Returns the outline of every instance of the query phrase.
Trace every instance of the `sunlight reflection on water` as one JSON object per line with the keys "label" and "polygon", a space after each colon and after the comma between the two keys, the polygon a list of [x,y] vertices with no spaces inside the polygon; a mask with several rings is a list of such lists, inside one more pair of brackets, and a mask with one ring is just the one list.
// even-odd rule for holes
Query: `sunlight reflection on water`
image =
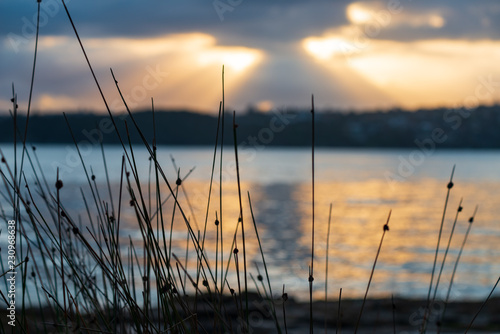
{"label": "sunlight reflection on water", "polygon": [[[341,287],[346,297],[361,297],[364,293],[384,225],[391,209],[390,231],[386,235],[370,291],[370,296],[388,296],[392,294],[420,298],[426,296],[449,177],[453,164],[457,165],[443,232],[442,248],[446,246],[459,201],[462,196],[464,211],[460,214],[439,290],[446,293],[452,268],[468,225],[467,221],[478,203],[479,209],[455,279],[454,291],[457,298],[481,299],[486,296],[500,273],[498,241],[500,237],[498,191],[500,184],[500,151],[439,151],[415,168],[414,173],[403,182],[388,182],[387,173],[396,173],[402,157],[408,157],[410,150],[349,150],[319,149],[316,158],[315,260],[314,267],[316,298],[323,298],[328,213],[329,205],[333,203],[329,261],[329,293],[333,298]],[[283,283],[291,295],[302,299],[307,297],[311,242],[311,213],[310,154],[307,149],[267,149],[252,157],[243,152],[240,158],[247,254],[250,271],[256,276],[255,262],[263,274],[262,263],[249,210],[247,191],[249,191],[274,291],[280,291]],[[174,156],[183,176],[195,165],[195,170],[184,183],[178,198],[195,230],[203,230],[213,150],[206,148],[160,147],[158,152],[169,181],[175,184],[176,174],[169,157]],[[235,154],[229,150],[225,152],[223,229],[225,261],[229,254],[239,211],[236,182],[230,162]],[[89,188],[80,166],[73,166],[62,175],[65,185],[65,205],[69,211],[85,212],[79,188]],[[55,179],[55,166],[67,164],[68,151],[65,146],[47,145],[36,150],[49,179]],[[215,261],[216,238],[215,211],[219,210],[218,183],[215,181],[205,245],[211,261]],[[128,205],[129,197],[123,199],[122,226],[123,243],[127,244],[129,235],[134,239],[140,239],[134,212]],[[120,178],[121,147],[105,147],[113,192],[117,192]],[[177,213],[174,222],[173,251],[183,259],[187,235],[184,222]],[[85,157],[88,169],[91,165],[105,194],[105,184],[100,152],[96,151]],[[135,155],[146,195],[149,168],[146,150],[137,149]],[[173,201],[165,203],[164,220],[170,225]],[[165,197],[170,191],[162,184],[162,190]],[[231,283],[235,283],[235,275],[228,277]],[[241,250],[241,238],[236,242]]]}

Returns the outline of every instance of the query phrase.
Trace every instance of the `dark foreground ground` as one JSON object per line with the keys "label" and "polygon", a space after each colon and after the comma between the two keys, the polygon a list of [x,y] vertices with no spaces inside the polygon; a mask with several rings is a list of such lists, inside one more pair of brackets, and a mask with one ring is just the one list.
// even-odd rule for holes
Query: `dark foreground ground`
{"label": "dark foreground ground", "polygon": [[[395,298],[393,306],[392,299],[383,299],[367,300],[359,325],[358,333],[418,333],[424,318],[426,302],[421,300],[412,300]],[[314,303],[313,310],[314,328],[316,333],[324,333],[326,314],[327,320],[328,333],[354,333],[362,304],[362,300],[343,300],[340,306],[340,318],[338,314],[338,303],[327,303],[325,312],[325,303]],[[445,315],[441,322],[441,333],[464,333],[481,306],[483,302],[456,302],[447,305]],[[484,333],[500,333],[500,299],[490,299],[474,321],[469,333],[477,332]],[[306,333],[308,328],[305,324],[309,323],[309,304],[292,303],[289,308],[286,304],[287,324],[290,329],[287,333]],[[445,304],[441,302],[435,302],[428,319],[427,333],[436,333],[438,322]]]}
{"label": "dark foreground ground", "polygon": [[[424,316],[425,301],[394,298],[394,307],[390,298],[367,300],[361,319],[357,333],[418,333]],[[325,317],[326,319],[327,333],[354,333],[363,300],[342,300],[339,313],[339,302],[314,302],[313,307],[313,324],[315,333],[325,333]],[[289,298],[285,303],[280,299],[274,302],[277,318],[283,333],[309,333],[309,303],[299,303]],[[481,306],[482,302],[455,302],[448,304],[442,324],[441,333],[464,333]],[[250,333],[277,333],[276,323],[269,311],[269,304],[250,295],[249,308],[249,315]],[[491,298],[477,317],[468,333],[500,333],[500,298]],[[200,325],[200,333],[220,332],[214,329],[213,313],[207,304],[198,303],[197,315]],[[243,333],[240,327],[242,323],[236,306],[239,301],[229,297],[224,302],[225,313],[233,320],[232,325],[234,333]],[[41,333],[41,313],[39,309],[26,311],[30,324],[30,333]],[[427,333],[437,333],[436,323],[444,306],[443,302],[436,302],[430,315]],[[0,310],[2,324],[7,333],[11,333],[10,328],[7,324],[5,309]],[[44,326],[50,334],[62,331],[51,323],[47,322],[48,326]],[[70,333],[92,333],[96,331],[87,331],[73,327]],[[283,304],[286,317],[286,332],[283,317]],[[18,325],[14,333],[22,332]],[[128,330],[130,334],[136,330]],[[126,325],[129,329],[134,328]]]}
{"label": "dark foreground ground", "polygon": [[[366,302],[357,333],[418,333],[424,317],[426,301],[394,298],[394,306],[391,299],[373,299]],[[325,317],[326,319],[327,333],[354,333],[362,304],[362,300],[342,300],[340,307],[340,317],[338,301],[329,303],[317,302],[313,303],[313,324],[315,333],[325,333]],[[464,333],[481,307],[482,302],[455,302],[447,305],[444,319],[441,323],[441,333]],[[500,333],[500,298],[494,298],[489,300],[474,321],[469,333]],[[288,299],[284,304],[285,308],[287,333],[309,333],[310,314],[308,303],[298,303]],[[259,311],[260,307],[258,303],[250,303],[250,326],[255,329],[253,333],[277,333],[276,326],[271,318],[265,317],[266,313]],[[437,301],[434,305],[428,319],[427,333],[436,333],[439,317],[444,307],[444,303]],[[275,304],[279,322],[284,333],[283,308],[283,302]]]}

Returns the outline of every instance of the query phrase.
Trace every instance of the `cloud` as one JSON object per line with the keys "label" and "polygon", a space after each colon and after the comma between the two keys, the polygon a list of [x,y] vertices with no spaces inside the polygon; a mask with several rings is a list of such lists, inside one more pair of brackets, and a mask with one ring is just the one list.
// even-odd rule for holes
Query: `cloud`
{"label": "cloud", "polygon": [[[387,40],[410,41],[425,39],[500,39],[500,35],[498,19],[500,18],[500,3],[492,0],[486,0],[474,2],[457,0],[441,0],[443,1],[429,3],[400,1],[401,9],[399,13],[391,15],[389,24],[385,25],[376,38]],[[376,14],[387,9],[388,2],[376,2],[354,2],[350,6],[358,5],[362,8]],[[370,22],[378,22],[375,18]]]}
{"label": "cloud", "polygon": [[74,99],[68,96],[62,96],[42,94],[42,95],[36,98],[35,104],[39,109],[44,110],[72,110],[76,107]]}
{"label": "cloud", "polygon": [[[260,50],[239,46],[219,46],[215,37],[204,33],[194,32],[141,39],[137,38],[93,38],[85,40],[85,47],[95,71],[107,96],[111,96],[113,108],[123,109],[123,105],[118,97],[108,67],[113,68],[132,108],[147,108],[150,104],[150,98],[154,97],[159,106],[189,107],[200,110],[216,108],[221,95],[220,77],[223,63],[228,77],[228,92],[232,92],[248,74],[248,70],[255,66],[265,58],[265,53]],[[38,68],[37,74],[38,82],[44,82],[35,91],[34,108],[45,110],[60,110],[90,108],[103,110],[104,107],[77,43],[73,38],[62,36],[47,36],[40,38]],[[26,103],[26,90],[20,97],[20,102]],[[7,82],[0,78],[3,87],[7,86]]]}
{"label": "cloud", "polygon": [[392,25],[390,27],[409,26],[414,28],[423,27],[429,27],[438,29],[443,27],[446,22],[443,16],[444,9],[440,8],[426,8],[425,10],[411,11],[405,9],[404,5],[396,1],[386,3],[381,1],[374,1],[368,2],[354,2],[348,5],[346,9],[346,15],[350,23],[356,25],[377,25],[381,27]]}
{"label": "cloud", "polygon": [[[112,67],[136,108],[149,106],[149,96],[154,96],[159,106],[217,110],[220,94],[221,65],[226,64],[226,94],[228,105],[241,110],[249,104],[264,106],[307,105],[311,93],[316,93],[318,106],[349,108],[422,105],[458,102],[474,85],[477,76],[496,72],[493,60],[500,34],[500,4],[494,0],[472,2],[464,0],[444,0],[437,2],[390,0],[368,1],[333,1],[265,0],[225,2],[231,7],[219,15],[213,1],[191,0],[152,1],[112,0],[105,1],[89,0],[84,2],[67,0],[68,6],[107,96],[114,101],[119,99],[108,69]],[[35,87],[35,107],[44,109],[53,103],[42,103],[41,95],[48,101],[61,101],[58,106],[66,108],[71,100],[76,108],[102,108],[102,104],[60,1],[42,0],[41,36]],[[11,83],[15,82],[20,101],[24,104],[28,94],[34,42],[34,23],[36,19],[36,2],[12,0],[5,0],[0,3],[0,106],[9,105]],[[151,70],[169,74],[153,89],[147,89]],[[444,91],[439,98],[435,93],[437,87]],[[437,77],[441,67],[446,75]],[[447,70],[452,65],[461,70]]]}
{"label": "cloud", "polygon": [[[491,76],[500,83],[500,70],[495,65],[500,54],[500,41],[481,40],[477,41],[440,39],[434,40],[423,40],[406,43],[394,41],[371,40],[362,45],[357,47],[342,36],[328,35],[321,37],[311,37],[303,41],[303,47],[318,63],[333,73],[348,69],[358,74],[362,80],[370,83],[382,91],[400,106],[409,108],[442,106],[447,105],[463,104],[467,97],[475,94],[475,89],[479,81],[486,77]],[[481,103],[488,104],[500,101],[489,93],[487,97],[483,97]]]}

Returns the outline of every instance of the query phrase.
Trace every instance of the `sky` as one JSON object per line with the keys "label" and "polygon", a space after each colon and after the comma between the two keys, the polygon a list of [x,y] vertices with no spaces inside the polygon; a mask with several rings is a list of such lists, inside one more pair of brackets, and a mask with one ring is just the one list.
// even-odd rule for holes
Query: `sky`
{"label": "sky", "polygon": [[[309,1],[285,0],[171,0],[167,1],[93,0],[68,0],[67,5],[112,111],[124,110],[110,73],[111,67],[132,110],[149,109],[153,97],[156,108],[183,108],[216,114],[221,98],[222,65],[225,67],[225,107],[243,112],[250,106],[263,111],[278,108],[308,107],[314,93],[316,108],[359,111],[394,108],[408,109],[467,106],[497,103],[500,96],[500,1],[490,0],[467,1],[463,0]],[[66,111],[105,111],[104,106],[60,0],[42,0],[39,44],[32,111],[42,113]],[[26,111],[33,61],[37,4],[35,0],[1,0],[0,5],[0,110],[5,113],[11,107],[12,87],[14,82],[20,109]]]}

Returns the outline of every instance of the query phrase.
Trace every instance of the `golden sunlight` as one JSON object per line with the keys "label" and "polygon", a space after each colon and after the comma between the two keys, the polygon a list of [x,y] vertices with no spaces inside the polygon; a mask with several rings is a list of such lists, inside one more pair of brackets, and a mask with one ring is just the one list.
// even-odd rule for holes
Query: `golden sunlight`
{"label": "golden sunlight", "polygon": [[259,51],[242,47],[234,48],[228,48],[220,47],[218,48],[202,51],[198,57],[198,63],[202,66],[208,66],[224,64],[227,67],[234,70],[235,72],[239,72],[243,71],[260,60],[263,54]]}
{"label": "golden sunlight", "polygon": [[443,14],[439,9],[425,10],[417,12],[412,12],[404,11],[402,6],[391,5],[380,1],[366,1],[362,2],[353,2],[346,7],[345,15],[351,26],[360,26],[372,24],[382,26],[388,26],[389,24],[393,26],[403,26],[420,27],[427,26],[436,29],[442,28],[447,23]]}
{"label": "golden sunlight", "polygon": [[350,52],[355,48],[345,39],[340,37],[334,36],[324,38],[308,37],[302,41],[302,45],[308,53],[318,60],[325,60],[329,59],[334,56],[343,54],[344,53]]}
{"label": "golden sunlight", "polygon": [[[424,100],[428,106],[457,104],[462,105],[468,96],[475,96],[476,88],[479,83],[479,78],[491,75],[496,61],[496,57],[500,52],[500,43],[488,41],[473,42],[462,40],[429,40],[425,41],[419,41],[404,45],[398,42],[378,41],[366,52],[352,58],[348,65],[361,76],[397,100],[403,105],[417,107],[422,105]],[[493,94],[481,94],[482,104],[490,104],[494,102]]]}
{"label": "golden sunlight", "polygon": [[434,14],[430,16],[428,22],[430,26],[436,28],[440,28],[444,26],[445,25],[445,21],[443,17],[437,14]]}
{"label": "golden sunlight", "polygon": [[[474,96],[481,77],[500,75],[500,70],[494,70],[497,58],[500,53],[500,42],[486,40],[473,42],[465,40],[425,40],[406,43],[372,39],[356,48],[354,43],[349,43],[347,39],[338,34],[332,34],[321,37],[308,37],[301,42],[304,50],[322,66],[329,69],[334,77],[341,78],[343,82],[350,82],[354,78],[360,83],[368,84],[400,106],[412,108],[421,107],[434,107],[444,105],[463,105],[468,96]],[[482,104],[492,104],[499,100],[492,94],[486,91],[478,102]],[[435,21],[436,26],[441,22]]]}
{"label": "golden sunlight", "polygon": [[[134,38],[93,38],[83,41],[96,71],[104,76],[109,75],[109,68],[111,64],[123,91],[128,97],[131,107],[135,109],[147,107],[152,96],[158,106],[186,107],[201,111],[217,108],[221,94],[220,81],[222,65],[226,67],[226,91],[228,95],[238,89],[250,75],[249,69],[257,65],[264,59],[265,53],[261,50],[237,45],[231,46],[219,46],[214,36],[198,32],[174,34],[144,39]],[[40,44],[46,53],[55,54],[53,59],[62,72],[74,65],[67,60],[77,58],[80,51],[70,38],[46,36],[40,39]],[[99,100],[94,98],[95,92],[89,79],[88,89],[80,89],[78,96],[54,96],[46,95],[36,101],[36,107],[45,109],[49,106],[58,109],[88,105],[88,101],[96,101],[92,108],[103,108]],[[109,80],[102,85],[111,95],[117,91]],[[116,102],[111,104],[119,109],[123,108],[117,95]],[[59,57],[63,54],[75,54],[74,57]],[[56,99],[65,103],[54,103]]]}
{"label": "golden sunlight", "polygon": [[371,20],[372,18],[372,13],[370,9],[363,5],[363,3],[355,2],[357,3],[352,3],[347,6],[346,10],[346,14],[348,19],[351,23],[358,24],[362,24],[367,22]]}
{"label": "golden sunlight", "polygon": [[82,106],[76,105],[74,101],[71,97],[64,95],[56,95],[43,94],[37,98],[35,103],[37,107],[43,110],[47,110],[51,111],[55,109],[55,105],[56,106],[61,109],[71,110]]}

